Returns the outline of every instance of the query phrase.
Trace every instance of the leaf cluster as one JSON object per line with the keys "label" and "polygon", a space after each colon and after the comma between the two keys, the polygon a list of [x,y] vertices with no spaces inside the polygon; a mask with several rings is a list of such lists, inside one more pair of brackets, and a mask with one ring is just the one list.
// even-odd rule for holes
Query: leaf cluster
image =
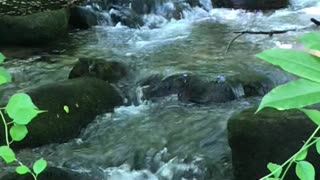
{"label": "leaf cluster", "polygon": [[[4,107],[0,109],[0,113],[1,117],[4,127],[6,141],[6,145],[0,146],[0,157],[7,163],[17,163],[18,165],[15,171],[19,174],[23,174],[30,173],[35,180],[39,174],[44,171],[48,163],[42,158],[38,159],[33,165],[32,170],[25,165],[16,158],[16,155],[10,146],[13,142],[17,141],[21,141],[27,136],[28,132],[27,125],[40,113],[45,112],[38,109],[38,107],[34,105],[30,96],[24,93],[16,93],[9,99],[8,104]],[[6,83],[11,82],[11,75],[2,67],[0,67],[0,85]],[[4,62],[5,57],[0,52],[0,64]],[[4,113],[8,114],[12,121],[8,122],[5,118]]]}
{"label": "leaf cluster", "polygon": [[308,152],[308,148],[315,144],[318,154],[320,154],[320,138],[314,136],[320,131],[320,111],[315,109],[304,109],[306,107],[320,102],[320,33],[307,33],[298,39],[304,44],[305,48],[304,50],[283,49],[270,49],[256,55],[259,58],[274,65],[281,67],[284,70],[300,77],[300,79],[281,85],[275,88],[263,97],[257,112],[261,111],[264,107],[271,107],[279,110],[298,109],[305,113],[318,127],[301,148],[301,149],[285,162],[281,165],[270,163],[266,166],[271,173],[260,179],[265,180],[283,180],[291,166],[295,163],[295,170],[297,177],[301,180],[315,180],[315,170],[312,164],[306,160]]}

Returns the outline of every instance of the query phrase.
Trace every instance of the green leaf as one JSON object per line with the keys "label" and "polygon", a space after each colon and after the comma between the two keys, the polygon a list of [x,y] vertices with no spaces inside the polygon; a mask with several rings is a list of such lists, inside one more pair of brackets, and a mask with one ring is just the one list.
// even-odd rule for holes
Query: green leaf
{"label": "green leaf", "polygon": [[312,32],[311,33],[307,33],[301,36],[299,39],[308,49],[311,49],[320,50],[320,33]]}
{"label": "green leaf", "polygon": [[315,82],[304,79],[298,79],[300,80],[290,82],[286,84],[278,86],[266,95],[263,98],[257,111],[257,112],[264,108],[265,107],[273,107],[279,110],[283,110],[295,108],[301,108],[305,106],[314,104],[320,102],[320,83]]}
{"label": "green leaf", "polygon": [[12,78],[10,74],[6,71],[7,70],[2,67],[0,67],[0,85],[6,83],[11,82]]}
{"label": "green leaf", "polygon": [[269,170],[273,175],[274,176],[277,178],[280,177],[280,176],[282,172],[282,167],[280,165],[273,163],[268,163],[267,167]]}
{"label": "green leaf", "polygon": [[16,141],[20,141],[25,138],[28,132],[28,130],[26,126],[22,125],[15,124],[15,125],[10,128],[10,135],[12,139],[12,140]]}
{"label": "green leaf", "polygon": [[69,113],[69,107],[65,105],[64,107],[64,111],[67,113]]}
{"label": "green leaf", "polygon": [[320,155],[320,140],[318,139],[316,143],[316,149],[318,154]]}
{"label": "green leaf", "polygon": [[280,180],[280,178],[275,178],[273,177],[269,178],[271,177],[264,179],[265,180]]}
{"label": "green leaf", "polygon": [[38,109],[33,103],[29,95],[28,95],[24,93],[16,93],[18,94],[14,94],[10,99],[5,109],[6,109],[7,112],[9,116],[16,124],[25,125],[29,123],[33,118],[37,116],[37,114],[41,113],[43,111],[39,111]]}
{"label": "green leaf", "polygon": [[313,122],[319,126],[320,126],[320,111],[311,109],[299,109],[306,114]]}
{"label": "green leaf", "polygon": [[34,163],[33,168],[34,173],[37,175],[44,171],[47,166],[47,162],[42,158],[38,160]]}
{"label": "green leaf", "polygon": [[314,180],[315,178],[315,170],[312,164],[306,161],[299,161],[298,163],[297,161],[296,168],[296,174],[299,178],[301,180]]}
{"label": "green leaf", "polygon": [[21,165],[16,168],[16,172],[21,175],[25,174],[29,172],[30,172],[30,170],[27,166],[23,165]]}
{"label": "green leaf", "polygon": [[257,57],[274,65],[280,66],[284,70],[299,76],[313,81],[320,82],[320,58],[316,57],[305,52],[295,50],[283,49],[270,49],[256,55]]}
{"label": "green leaf", "polygon": [[11,148],[7,146],[1,146],[0,149],[0,157],[2,157],[5,162],[10,163],[16,160],[15,154]]}
{"label": "green leaf", "polygon": [[296,161],[300,161],[305,160],[306,156],[307,158],[308,150],[306,149],[302,151],[295,157],[295,158]]}
{"label": "green leaf", "polygon": [[0,63],[3,63],[5,59],[5,57],[1,52],[0,54]]}

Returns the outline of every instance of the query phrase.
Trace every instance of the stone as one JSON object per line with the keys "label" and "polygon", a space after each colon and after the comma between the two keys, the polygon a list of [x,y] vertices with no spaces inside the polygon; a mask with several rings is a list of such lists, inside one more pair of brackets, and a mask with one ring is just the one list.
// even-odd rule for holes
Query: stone
{"label": "stone", "polygon": [[103,22],[105,21],[105,17],[103,15],[89,7],[74,7],[70,9],[70,21],[69,23],[72,28],[77,29],[87,29],[93,26],[99,25],[99,22]]}
{"label": "stone", "polygon": [[[123,100],[118,91],[114,87],[103,81],[95,78],[83,77],[85,78],[78,78],[44,85],[27,90],[26,93],[30,95],[34,103],[39,109],[48,111],[40,114],[34,119],[27,126],[29,132],[26,138],[22,141],[13,143],[12,146],[16,148],[35,147],[52,143],[62,143],[78,136],[82,128],[87,127],[85,126],[94,120],[96,116],[104,113],[113,111],[114,107],[122,105]],[[68,106],[69,112],[64,111],[64,106]],[[3,140],[3,134],[1,134],[1,140]]]}
{"label": "stone", "polygon": [[108,61],[101,59],[96,59],[80,58],[79,60],[74,66],[69,75],[69,79],[88,76],[91,77],[95,77],[111,83],[116,82],[125,77],[128,75],[128,70],[125,64],[119,62],[113,61]]}
{"label": "stone", "polygon": [[110,13],[112,20],[115,24],[120,23],[131,28],[140,28],[144,23],[142,19],[135,11],[130,8],[124,7],[117,5],[113,5],[111,8]]}
{"label": "stone", "polygon": [[0,17],[0,44],[5,45],[11,44],[16,45],[32,45],[47,44],[58,39],[60,37],[67,36],[68,29],[69,11],[65,9],[60,9],[58,10],[48,11],[36,13],[24,16],[4,16]]}
{"label": "stone", "polygon": [[[228,122],[228,139],[232,152],[232,161],[235,180],[259,179],[268,174],[267,163],[272,162],[278,164],[282,164],[301,148],[303,144],[316,128],[316,125],[301,112],[297,110],[283,111],[279,111],[269,108],[263,110],[257,114],[255,114],[256,108],[249,109],[234,115]],[[314,148],[310,148],[307,159],[314,165],[316,170],[320,168],[319,158]],[[290,180],[297,178],[293,171],[290,171],[286,179]],[[316,179],[320,179],[319,174],[318,173]]]}

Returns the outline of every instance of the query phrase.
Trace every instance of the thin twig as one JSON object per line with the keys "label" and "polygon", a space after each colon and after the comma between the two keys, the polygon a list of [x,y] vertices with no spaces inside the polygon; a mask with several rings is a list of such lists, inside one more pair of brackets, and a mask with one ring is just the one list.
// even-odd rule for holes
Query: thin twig
{"label": "thin twig", "polygon": [[233,42],[238,38],[244,34],[245,33],[240,33],[232,39],[228,44],[226,49],[225,52],[226,54],[228,52]]}
{"label": "thin twig", "polygon": [[320,21],[317,20],[313,18],[312,18],[309,20],[315,24],[315,25],[320,26]]}
{"label": "thin twig", "polygon": [[264,31],[247,31],[249,30],[243,31],[236,31],[232,33],[237,33],[238,35],[233,38],[228,44],[225,52],[226,53],[228,52],[233,42],[241,36],[245,34],[249,34],[260,35],[258,34],[265,35],[269,35],[271,37],[275,34],[282,34],[286,33],[290,31],[297,31],[297,29],[290,29],[286,30],[280,30]]}

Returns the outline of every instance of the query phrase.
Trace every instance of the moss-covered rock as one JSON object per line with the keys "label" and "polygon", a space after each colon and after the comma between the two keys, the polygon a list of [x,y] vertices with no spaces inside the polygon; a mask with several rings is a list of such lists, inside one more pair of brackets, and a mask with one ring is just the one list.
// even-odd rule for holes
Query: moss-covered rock
{"label": "moss-covered rock", "polygon": [[[33,147],[51,143],[60,143],[65,142],[72,138],[76,137],[87,124],[94,120],[96,116],[103,113],[112,111],[114,107],[122,104],[123,100],[119,93],[114,88],[114,87],[101,80],[94,78],[79,78],[75,79],[60,82],[41,86],[27,91],[26,93],[30,95],[34,103],[39,109],[48,111],[47,112],[39,114],[36,118],[32,120],[28,127],[29,132],[27,136],[23,141],[14,143],[13,145],[18,148]],[[64,106],[68,106],[69,112],[64,111]],[[1,140],[4,139],[2,134]]]}
{"label": "moss-covered rock", "polygon": [[58,39],[60,37],[67,35],[68,28],[69,14],[68,10],[64,9],[59,9],[61,10],[48,11],[36,13],[24,16],[4,16],[0,17],[0,44],[5,44],[30,45],[45,44]]}
{"label": "moss-covered rock", "polygon": [[218,7],[234,8],[238,8],[252,10],[264,10],[275,9],[284,8],[289,5],[289,0],[212,0],[212,2],[213,6]]}
{"label": "moss-covered rock", "polygon": [[[266,166],[270,162],[281,164],[293,155],[303,144],[315,129],[316,125],[301,112],[297,110],[283,111],[279,111],[272,109],[266,109],[254,115],[256,108],[246,110],[232,117],[228,123],[228,136],[229,144],[232,150],[232,161],[235,179],[240,180],[258,179],[269,173],[269,172]],[[308,159],[315,165],[316,169],[320,169],[319,157],[312,147],[308,154]],[[290,172],[285,180],[292,180],[297,178],[293,172]],[[320,178],[318,174],[317,180]]]}
{"label": "moss-covered rock", "polygon": [[75,64],[69,75],[69,79],[87,76],[91,77],[95,77],[109,82],[115,82],[123,78],[128,74],[128,70],[126,66],[122,63],[114,61],[108,61],[101,59],[96,59],[80,58],[78,63]]}

